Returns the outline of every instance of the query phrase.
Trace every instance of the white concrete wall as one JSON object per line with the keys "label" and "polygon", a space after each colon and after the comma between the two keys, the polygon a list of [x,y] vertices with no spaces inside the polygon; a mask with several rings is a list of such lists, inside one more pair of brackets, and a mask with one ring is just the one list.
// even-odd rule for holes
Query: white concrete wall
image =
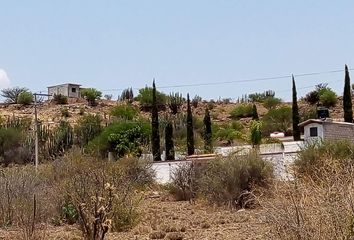
{"label": "white concrete wall", "polygon": [[[317,141],[322,140],[324,137],[323,125],[318,123],[313,123],[306,125],[304,128],[304,140],[308,142]],[[318,137],[310,137],[310,128],[312,128],[313,127],[317,127],[318,131]]]}
{"label": "white concrete wall", "polygon": [[[50,87],[48,89],[48,94],[50,95],[54,95],[54,94],[58,95],[60,94],[67,97],[75,98],[79,98],[80,96],[80,87],[75,85],[70,85],[64,84],[66,85],[61,85]],[[74,88],[76,89],[75,92],[72,92],[72,88]],[[53,97],[49,97],[50,100]]]}
{"label": "white concrete wall", "polygon": [[[293,176],[291,166],[295,159],[297,154],[302,148],[304,143],[301,141],[297,142],[284,142],[282,148],[280,144],[265,144],[260,146],[261,153],[261,157],[265,160],[269,161],[273,164],[275,177],[282,180],[292,180]],[[192,161],[181,160],[177,161],[165,162],[166,161],[156,162],[153,163],[153,168],[156,173],[156,181],[163,184],[171,182],[172,178],[171,177],[174,169],[178,168],[182,164],[190,164]],[[223,156],[226,156],[236,151],[239,155],[246,154],[253,148],[249,145],[244,146],[226,147],[221,147],[216,149],[217,153]]]}

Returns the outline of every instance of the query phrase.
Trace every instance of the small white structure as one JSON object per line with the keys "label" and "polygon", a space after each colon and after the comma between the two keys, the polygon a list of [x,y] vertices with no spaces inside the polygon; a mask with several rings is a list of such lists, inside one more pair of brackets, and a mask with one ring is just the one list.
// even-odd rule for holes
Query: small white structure
{"label": "small white structure", "polygon": [[310,119],[299,124],[299,126],[304,128],[304,140],[308,142],[314,141],[325,140],[346,140],[354,142],[354,124],[345,122],[336,122],[329,118],[325,118],[323,119]]}
{"label": "small white structure", "polygon": [[80,86],[82,85],[77,84],[65,83],[67,84],[62,84],[48,87],[48,95],[50,95],[49,99],[52,99],[54,95],[58,95],[60,94],[69,98],[79,98],[81,97],[80,90]]}

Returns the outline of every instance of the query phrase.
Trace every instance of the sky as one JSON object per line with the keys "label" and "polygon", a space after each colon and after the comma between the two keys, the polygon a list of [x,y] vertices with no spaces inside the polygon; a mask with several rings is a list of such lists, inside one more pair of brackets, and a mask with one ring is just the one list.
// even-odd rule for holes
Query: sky
{"label": "sky", "polygon": [[[329,71],[344,70],[345,64],[354,69],[354,1],[310,0],[269,0],[265,1],[243,0],[115,0],[32,0],[0,1],[0,88],[15,86],[26,87],[35,92],[45,92],[48,86],[64,83],[77,83],[87,87],[94,87],[106,94],[118,95],[122,89],[129,87],[136,89],[152,84],[152,79],[156,80],[157,88],[166,93],[173,92],[190,93],[191,96],[198,95],[206,99],[235,98],[247,93],[260,92],[270,89],[274,90],[277,96],[287,100],[291,100],[291,80],[290,75],[294,73],[299,95],[301,96],[312,90],[317,83],[328,83],[338,94],[342,94],[344,82],[344,72],[324,73]],[[322,72],[322,74],[298,76],[298,74]],[[281,76],[285,78],[266,79]]]}

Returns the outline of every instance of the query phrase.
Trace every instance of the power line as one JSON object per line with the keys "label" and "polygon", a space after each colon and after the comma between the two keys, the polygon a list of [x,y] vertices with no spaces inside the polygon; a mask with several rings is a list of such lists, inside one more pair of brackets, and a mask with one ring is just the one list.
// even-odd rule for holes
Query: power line
{"label": "power line", "polygon": [[[192,84],[168,85],[164,86],[159,86],[158,89],[174,88],[189,87],[208,86],[215,85],[219,85],[235,83],[257,82],[261,81],[265,81],[283,79],[291,78],[292,76],[293,75],[280,75],[282,76],[266,77],[258,78],[246,79],[236,80],[217,82],[198,83]],[[314,72],[306,73],[294,74],[293,76],[296,77],[302,77],[320,75],[327,74],[331,74],[335,73],[344,72],[344,70],[329,70],[331,71]],[[121,88],[119,89],[108,89],[100,90],[105,92],[116,91],[121,91],[125,89]],[[141,89],[139,88],[133,88],[131,89],[137,90]],[[354,70],[354,68],[350,68],[349,70]]]}

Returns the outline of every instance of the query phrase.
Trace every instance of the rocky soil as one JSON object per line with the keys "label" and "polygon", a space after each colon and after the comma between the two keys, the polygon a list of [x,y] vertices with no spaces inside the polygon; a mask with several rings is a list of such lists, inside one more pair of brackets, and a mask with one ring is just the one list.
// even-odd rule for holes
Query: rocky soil
{"label": "rocky soil", "polygon": [[[247,210],[231,210],[213,207],[205,203],[200,202],[193,204],[186,202],[178,202],[161,198],[148,198],[142,201],[140,223],[128,232],[110,233],[107,239],[131,240],[165,239],[174,240],[198,240],[203,239],[207,240],[250,239],[270,239],[270,228],[265,221],[265,210],[259,207],[255,209]],[[43,226],[39,234],[40,239],[68,239],[72,240],[77,239],[82,239],[78,226],[71,226],[67,225],[58,227],[50,226]],[[21,239],[21,229],[15,229],[0,230],[0,239],[6,240],[15,239]]]}

